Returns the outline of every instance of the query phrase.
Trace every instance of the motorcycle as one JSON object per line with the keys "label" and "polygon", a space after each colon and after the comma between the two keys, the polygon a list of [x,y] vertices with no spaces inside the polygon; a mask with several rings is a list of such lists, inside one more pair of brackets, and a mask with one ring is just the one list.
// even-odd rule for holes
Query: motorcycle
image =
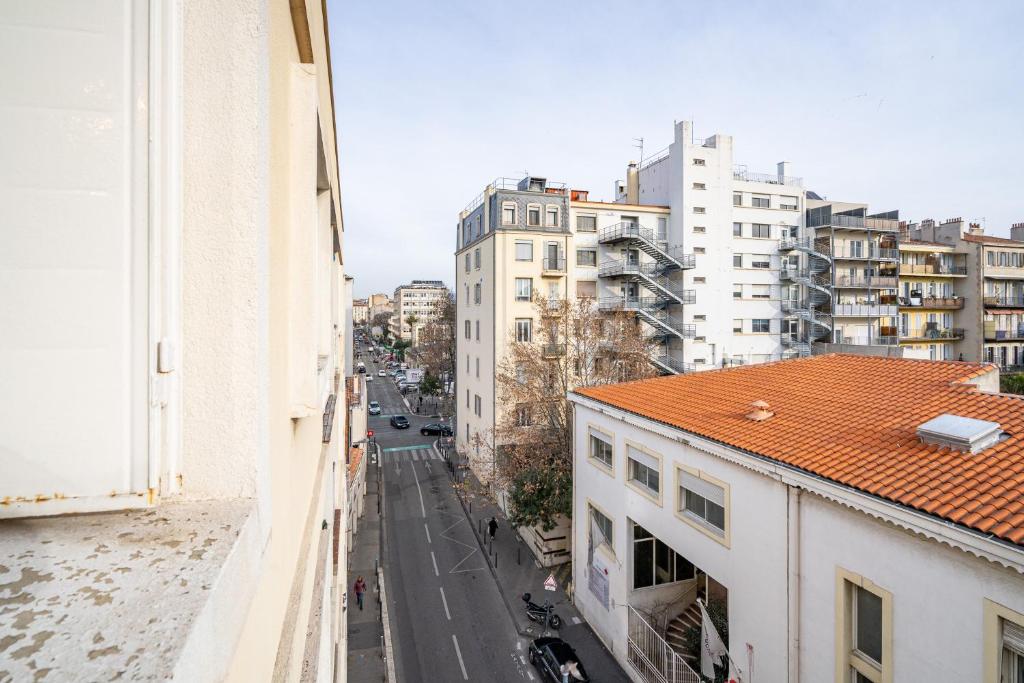
{"label": "motorcycle", "polygon": [[532,602],[530,593],[524,593],[521,598],[526,604],[527,615],[529,619],[540,624],[549,626],[551,629],[558,630],[562,624],[561,618],[554,613],[554,607],[546,600],[542,606]]}

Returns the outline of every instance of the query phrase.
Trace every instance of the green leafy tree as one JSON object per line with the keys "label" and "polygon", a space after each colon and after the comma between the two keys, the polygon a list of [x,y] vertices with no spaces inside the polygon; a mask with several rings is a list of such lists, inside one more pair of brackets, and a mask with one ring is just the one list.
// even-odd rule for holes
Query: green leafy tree
{"label": "green leafy tree", "polygon": [[1003,393],[1024,394],[1024,373],[1009,374],[1000,376],[1000,388]]}
{"label": "green leafy tree", "polygon": [[420,382],[419,393],[424,396],[435,396],[439,394],[441,390],[441,386],[437,377],[427,370]]}

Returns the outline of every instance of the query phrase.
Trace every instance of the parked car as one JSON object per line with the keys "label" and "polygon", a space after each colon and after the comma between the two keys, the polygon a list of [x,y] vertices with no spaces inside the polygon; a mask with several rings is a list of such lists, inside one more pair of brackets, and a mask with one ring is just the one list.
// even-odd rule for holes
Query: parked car
{"label": "parked car", "polygon": [[390,419],[391,426],[397,429],[407,429],[411,426],[407,417],[403,415],[393,415]]}
{"label": "parked car", "polygon": [[381,415],[381,407],[378,401],[371,401],[368,406],[368,411],[370,415]]}
{"label": "parked car", "polygon": [[365,380],[368,382],[373,381],[374,377],[372,373],[368,373],[367,375],[366,373]]}
{"label": "parked car", "polygon": [[429,423],[420,428],[421,435],[428,436],[439,436],[448,437],[453,435],[453,431],[451,427],[447,425],[439,423]]}
{"label": "parked car", "polygon": [[563,670],[569,674],[568,680],[572,682],[586,682],[590,680],[573,648],[559,637],[544,637],[533,640],[529,647],[529,657],[531,662],[537,669],[543,681],[548,681],[552,683],[563,683]]}
{"label": "parked car", "polygon": [[380,369],[377,373],[379,377],[386,377],[387,375],[386,371],[384,369]]}

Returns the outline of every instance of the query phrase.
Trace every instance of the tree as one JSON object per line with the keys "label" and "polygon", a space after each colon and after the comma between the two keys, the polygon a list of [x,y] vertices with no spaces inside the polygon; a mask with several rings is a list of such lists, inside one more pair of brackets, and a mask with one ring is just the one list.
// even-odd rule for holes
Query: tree
{"label": "tree", "polygon": [[1005,393],[1024,394],[1024,373],[1009,374],[1000,376],[1000,390]]}
{"label": "tree", "polygon": [[560,515],[569,516],[571,511],[573,412],[566,393],[576,388],[644,378],[655,374],[649,360],[652,343],[634,314],[620,311],[601,312],[591,298],[573,300],[535,299],[536,317],[540,322],[529,341],[510,340],[507,353],[499,363],[496,374],[498,404],[504,407],[497,417],[490,450],[493,458],[492,469],[498,484],[510,492],[510,520],[517,526],[541,525],[546,531],[554,528]]}
{"label": "tree", "polygon": [[424,374],[420,382],[419,393],[423,396],[435,396],[440,393],[441,386],[437,377],[428,370]]}
{"label": "tree", "polygon": [[454,297],[446,290],[445,294],[435,303],[429,320],[419,335],[418,346],[420,360],[426,372],[432,375],[439,381],[441,393],[456,376],[457,353],[456,348],[456,310]]}

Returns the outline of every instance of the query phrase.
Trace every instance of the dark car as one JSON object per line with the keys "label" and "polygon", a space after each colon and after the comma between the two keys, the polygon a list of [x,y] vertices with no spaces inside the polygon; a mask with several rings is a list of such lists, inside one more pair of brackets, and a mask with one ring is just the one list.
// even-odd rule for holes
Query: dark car
{"label": "dark car", "polygon": [[391,426],[397,429],[408,429],[410,425],[408,418],[403,415],[393,415],[390,419]]}
{"label": "dark car", "polygon": [[533,640],[529,647],[529,655],[531,663],[536,667],[540,674],[542,680],[557,683],[563,683],[563,666],[569,674],[568,681],[573,682],[586,682],[590,680],[573,648],[569,644],[557,637],[544,637]]}
{"label": "dark car", "polygon": [[445,437],[453,435],[453,431],[450,426],[438,423],[429,423],[420,428],[421,435],[428,436],[443,436]]}

